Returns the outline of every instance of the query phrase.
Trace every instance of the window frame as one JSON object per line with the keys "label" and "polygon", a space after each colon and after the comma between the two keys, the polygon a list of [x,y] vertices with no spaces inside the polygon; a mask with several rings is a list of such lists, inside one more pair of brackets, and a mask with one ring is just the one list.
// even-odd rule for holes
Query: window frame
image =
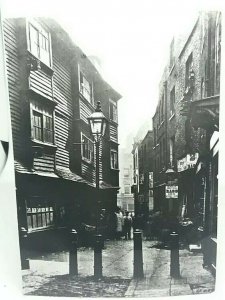
{"label": "window frame", "polygon": [[[109,119],[114,122],[117,123],[118,123],[118,113],[117,102],[111,99],[109,99]],[[114,117],[114,110],[115,108],[116,115],[115,119]],[[111,106],[113,109],[113,111],[111,111]]]}
{"label": "window frame", "polygon": [[[84,134],[81,131],[81,154],[82,160],[87,161],[85,162],[92,163],[93,165],[95,156],[94,153],[94,142]],[[83,146],[84,148],[84,144],[88,145],[88,149],[87,150],[90,155],[90,157],[87,157],[83,154],[85,154],[84,151]],[[87,143],[84,143],[84,139],[88,140],[87,141]],[[90,145],[92,145],[91,148],[90,150]]]}
{"label": "window frame", "polygon": [[[55,137],[54,118],[54,109],[48,108],[50,107],[45,106],[46,111],[44,111],[43,107],[44,105],[39,103],[38,101],[31,100],[30,105],[30,109],[31,129],[31,137],[33,141],[40,142],[44,144],[53,145],[55,144]],[[41,127],[35,126],[34,115],[34,114],[39,115],[41,118]],[[45,127],[46,122],[46,118],[50,118],[51,120],[51,127],[53,128],[49,128]],[[35,129],[36,127],[40,129],[41,131],[41,139],[36,136]],[[51,132],[51,139],[46,139],[46,132]]]}
{"label": "window frame", "polygon": [[[51,68],[52,68],[53,64],[52,57],[52,49],[51,36],[50,32],[45,29],[39,22],[33,19],[28,18],[26,21],[27,35],[27,50],[35,57],[39,60],[45,65]],[[37,54],[32,51],[32,46],[31,35],[30,26],[34,28],[38,33],[38,52]],[[40,36],[45,37],[48,42],[47,44],[48,46],[48,51],[47,51],[43,48],[48,54],[49,58],[47,63],[45,60],[44,58],[43,60],[43,55],[41,55],[41,44],[40,46],[41,41]]]}
{"label": "window frame", "polygon": [[[93,106],[94,106],[94,94],[93,85],[93,81],[90,82],[87,78],[84,73],[80,68],[80,66],[78,63],[78,77],[79,83],[78,81],[79,87],[79,92],[85,100]],[[81,83],[81,78],[84,78],[87,83],[89,84],[90,88],[90,94],[88,93],[90,95],[89,99],[88,96],[87,98],[83,90],[84,89],[83,86],[84,85],[82,81]],[[86,88],[85,90],[87,90]]]}
{"label": "window frame", "polygon": [[[111,169],[116,170],[120,169],[119,168],[118,155],[118,151],[114,149],[110,149],[110,165]],[[112,154],[115,155],[116,155],[116,159],[115,161],[115,156],[113,156],[113,161],[112,158]]]}

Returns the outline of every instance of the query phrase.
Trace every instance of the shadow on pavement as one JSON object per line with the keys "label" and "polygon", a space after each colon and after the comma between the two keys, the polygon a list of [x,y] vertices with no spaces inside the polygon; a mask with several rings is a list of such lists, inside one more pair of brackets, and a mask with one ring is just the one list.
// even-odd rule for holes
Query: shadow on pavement
{"label": "shadow on pavement", "polygon": [[93,276],[80,277],[76,276],[62,275],[58,275],[56,276],[52,276],[51,280],[43,285],[39,288],[34,291],[25,294],[27,295],[50,296],[55,296],[62,297],[60,296],[69,297],[124,297],[126,291],[127,291],[129,284],[131,280],[127,279],[123,279],[119,277],[104,277],[96,281]]}

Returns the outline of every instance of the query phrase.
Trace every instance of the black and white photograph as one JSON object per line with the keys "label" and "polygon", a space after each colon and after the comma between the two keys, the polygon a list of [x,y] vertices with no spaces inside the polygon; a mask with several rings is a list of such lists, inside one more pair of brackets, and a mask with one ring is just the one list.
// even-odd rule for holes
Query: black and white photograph
{"label": "black and white photograph", "polygon": [[224,253],[221,246],[224,242],[219,223],[224,208],[223,199],[223,155],[219,155],[221,145],[220,124],[223,128],[223,116],[220,112],[224,105],[220,99],[225,96],[223,84],[225,52],[223,9],[211,1],[202,1],[200,6],[194,1],[153,1],[141,0],[45,1],[2,1],[0,32],[1,91],[0,108],[0,174],[1,230],[4,234],[1,244],[1,259],[6,265],[2,267],[0,283],[2,290],[15,289],[5,282],[14,273],[21,285],[17,296],[143,298],[198,295],[207,299],[214,298],[218,292],[217,280],[222,283],[221,275],[223,260],[217,253]]}

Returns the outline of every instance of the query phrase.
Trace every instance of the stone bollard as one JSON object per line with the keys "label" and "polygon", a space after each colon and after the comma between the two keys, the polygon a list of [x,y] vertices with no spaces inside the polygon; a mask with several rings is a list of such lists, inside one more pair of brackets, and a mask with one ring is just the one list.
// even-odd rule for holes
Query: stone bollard
{"label": "stone bollard", "polygon": [[170,234],[170,238],[171,252],[170,272],[170,276],[174,278],[178,278],[180,277],[180,273],[179,256],[179,235],[176,233],[174,232]]}
{"label": "stone bollard", "polygon": [[103,236],[100,234],[96,234],[98,235],[95,235],[94,255],[94,278],[97,279],[102,278],[102,250],[104,246],[103,243]]}
{"label": "stone bollard", "polygon": [[29,260],[27,258],[27,241],[28,237],[27,230],[23,227],[21,227],[20,230],[19,234],[20,240],[20,250],[21,266],[22,270],[29,269],[30,267]]}
{"label": "stone bollard", "polygon": [[142,278],[144,277],[143,268],[143,261],[142,244],[142,232],[138,229],[136,229],[133,234],[134,246],[134,262],[133,277],[136,278]]}
{"label": "stone bollard", "polygon": [[72,229],[70,235],[71,233],[71,242],[69,254],[69,275],[78,275],[78,267],[77,254],[78,238],[77,231],[74,229]]}

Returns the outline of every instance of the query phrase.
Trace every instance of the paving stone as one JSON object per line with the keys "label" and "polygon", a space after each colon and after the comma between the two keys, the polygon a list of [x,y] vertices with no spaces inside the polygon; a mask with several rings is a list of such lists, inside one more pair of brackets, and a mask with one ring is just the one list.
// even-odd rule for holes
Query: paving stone
{"label": "paving stone", "polygon": [[112,241],[106,242],[106,246],[103,252],[103,270],[104,280],[97,281],[93,280],[93,263],[94,259],[93,254],[93,249],[89,248],[78,249],[78,268],[79,276],[69,276],[68,256],[68,252],[49,254],[36,257],[30,261],[31,270],[23,272],[23,289],[25,294],[48,296],[97,297],[150,297],[176,295],[186,295],[211,292],[214,289],[215,281],[209,271],[202,268],[202,254],[192,254],[186,249],[180,250],[180,268],[181,278],[177,279],[170,278],[170,251],[165,249],[158,249],[154,246],[158,242],[152,241],[143,241],[143,265],[145,277],[141,280],[137,280],[133,279],[133,241],[124,241]]}

